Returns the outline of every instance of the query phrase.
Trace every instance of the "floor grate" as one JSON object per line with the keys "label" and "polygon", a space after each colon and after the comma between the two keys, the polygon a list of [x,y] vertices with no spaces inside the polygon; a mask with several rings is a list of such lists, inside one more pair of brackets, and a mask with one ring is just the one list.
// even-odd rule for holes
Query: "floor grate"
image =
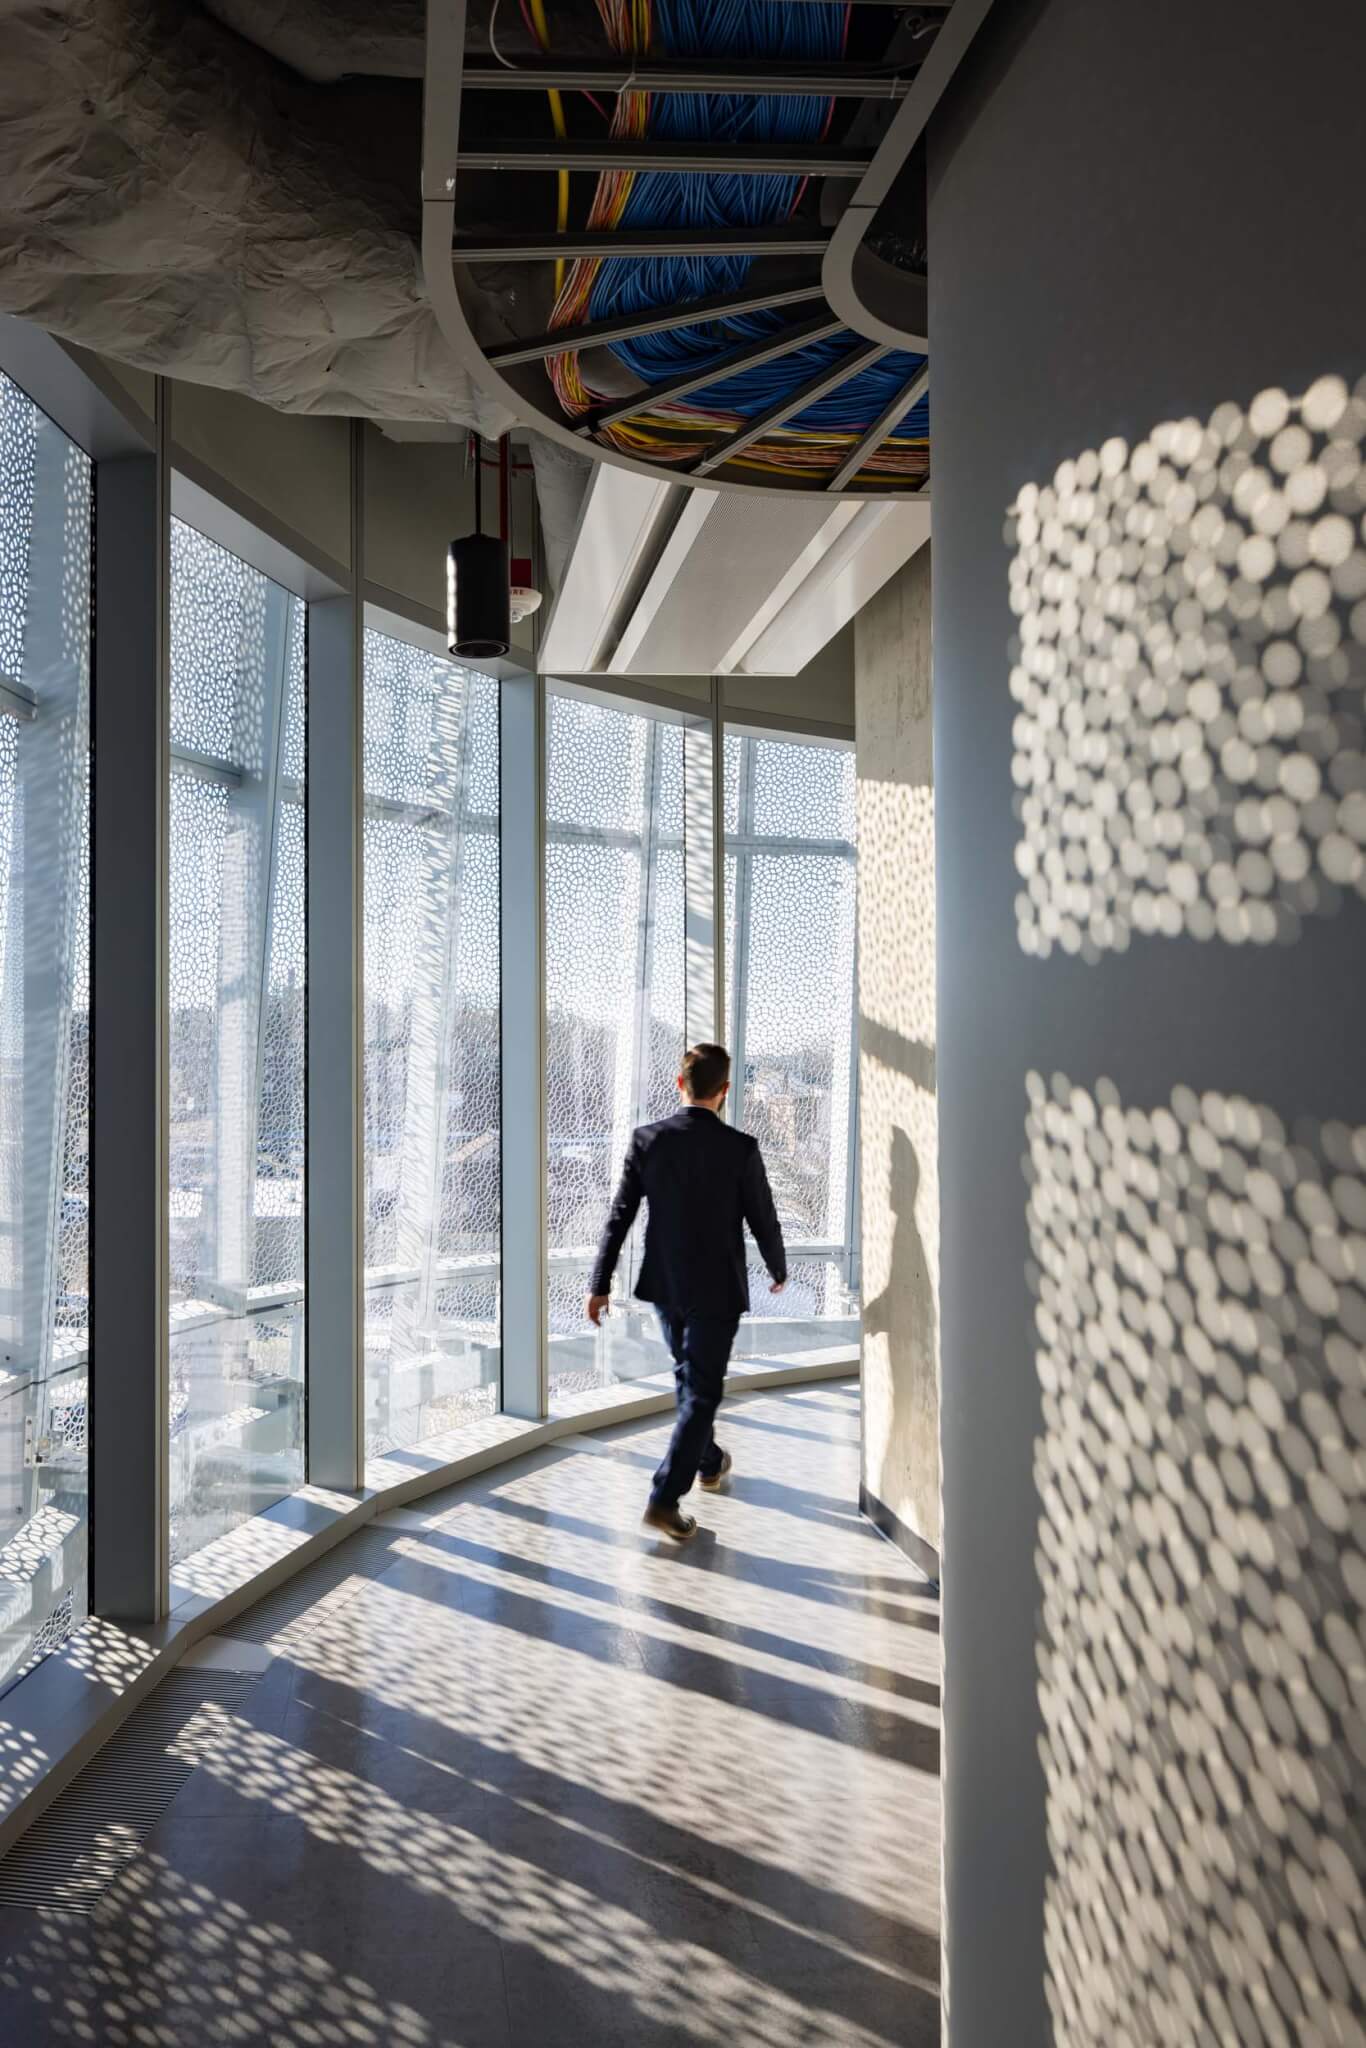
{"label": "floor grate", "polygon": [[204,1709],[230,1711],[246,1698],[256,1681],[256,1674],[199,1669],[170,1672],[0,1862],[0,1906],[88,1913],[139,1851],[193,1770],[213,1719]]}
{"label": "floor grate", "polygon": [[[376,1580],[396,1561],[391,1535],[377,1529],[363,1528],[270,1594],[264,1597],[222,1628],[222,1635],[264,1644],[319,1605],[350,1579]],[[319,1621],[326,1619],[326,1611],[317,1615]]]}

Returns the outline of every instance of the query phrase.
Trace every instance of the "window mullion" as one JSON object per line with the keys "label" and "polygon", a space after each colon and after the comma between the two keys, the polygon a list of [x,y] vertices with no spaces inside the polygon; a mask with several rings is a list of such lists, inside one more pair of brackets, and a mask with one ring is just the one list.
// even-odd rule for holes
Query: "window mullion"
{"label": "window mullion", "polygon": [[353,422],[351,452],[351,592],[310,604],[308,621],[307,1044],[307,1472],[312,1484],[347,1489],[359,1485],[364,1467],[362,1302],[364,1203],[362,723],[363,427]]}
{"label": "window mullion", "polygon": [[501,684],[500,817],[502,1233],[502,1406],[509,1414],[537,1418],[545,1414],[548,1400],[545,895],[546,701],[544,680],[533,675],[506,677]]}
{"label": "window mullion", "polygon": [[[752,855],[747,848],[736,852],[733,983],[731,1034],[732,1076],[730,1112],[734,1125],[744,1128],[749,953],[751,922],[751,875]],[[744,737],[737,742],[741,751],[738,802],[738,838],[743,842],[752,838],[753,824],[754,742]]]}
{"label": "window mullion", "polygon": [[157,380],[157,453],[104,459],[96,467],[96,604],[93,771],[91,1020],[93,1067],[91,1118],[91,1413],[92,1611],[113,1618],[152,1623],[165,1615],[169,1589],[168,1071],[169,547],[166,386]]}

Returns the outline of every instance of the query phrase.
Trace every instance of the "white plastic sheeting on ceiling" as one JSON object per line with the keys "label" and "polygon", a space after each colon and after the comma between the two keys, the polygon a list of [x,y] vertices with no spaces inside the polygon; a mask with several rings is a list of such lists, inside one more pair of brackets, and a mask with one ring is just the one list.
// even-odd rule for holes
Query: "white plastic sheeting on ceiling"
{"label": "white plastic sheeting on ceiling", "polygon": [[[57,335],[146,369],[233,389],[282,410],[469,423],[496,434],[511,417],[477,392],[442,335],[425,296],[416,246],[420,85],[380,78],[331,87],[310,84],[197,5],[163,6],[148,0],[0,0],[0,309],[31,319]],[[376,61],[370,47],[351,44],[361,10],[343,7],[334,59]]]}
{"label": "white plastic sheeting on ceiling", "polygon": [[208,12],[306,78],[323,83],[354,75],[422,78],[425,43],[425,0],[202,0]]}

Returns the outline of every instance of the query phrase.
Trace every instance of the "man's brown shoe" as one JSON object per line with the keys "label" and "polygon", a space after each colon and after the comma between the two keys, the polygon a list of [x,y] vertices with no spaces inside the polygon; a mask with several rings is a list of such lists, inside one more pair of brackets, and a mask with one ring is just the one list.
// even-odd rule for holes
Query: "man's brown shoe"
{"label": "man's brown shoe", "polygon": [[694,1518],[681,1512],[677,1506],[648,1505],[642,1518],[642,1525],[646,1528],[667,1536],[680,1543],[690,1540],[697,1532],[697,1522]]}
{"label": "man's brown shoe", "polygon": [[712,1492],[719,1491],[724,1481],[733,1469],[733,1460],[730,1452],[722,1451],[720,1464],[714,1473],[706,1475],[699,1475],[699,1484],[705,1490]]}

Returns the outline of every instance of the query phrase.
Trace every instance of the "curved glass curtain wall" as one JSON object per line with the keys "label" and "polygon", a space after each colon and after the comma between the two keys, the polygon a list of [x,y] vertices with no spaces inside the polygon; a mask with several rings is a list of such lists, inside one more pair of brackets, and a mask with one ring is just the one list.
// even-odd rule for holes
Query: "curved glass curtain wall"
{"label": "curved glass curtain wall", "polygon": [[685,727],[657,714],[601,704],[551,687],[547,699],[545,892],[549,1381],[551,1405],[598,1385],[659,1372],[669,1366],[652,1313],[629,1297],[642,1246],[638,1224],[617,1269],[611,1313],[598,1334],[585,1321],[584,1306],[591,1261],[633,1126],[673,1111],[685,1029],[685,888],[684,841]]}
{"label": "curved glass curtain wall", "polygon": [[499,879],[499,697],[497,681],[383,632],[367,629],[364,645],[365,1349],[367,1451],[374,1453],[411,1445],[498,1410],[500,1394],[501,1254]]}
{"label": "curved glass curtain wall", "polygon": [[[190,526],[173,520],[170,535],[169,1244],[171,1560],[185,1560],[305,1483],[307,617],[304,601]],[[0,375],[0,1691],[62,1640],[87,1612],[88,1188],[92,467],[86,455]],[[364,639],[365,1313],[366,1449],[411,1446],[498,1409],[501,1374],[499,684],[386,631]],[[582,1315],[589,1265],[632,1125],[672,1110],[692,963],[699,1016],[712,1001],[697,956],[709,953],[711,727],[705,722],[555,684],[546,704],[545,1009],[551,1407],[580,1404],[592,1387],[659,1373],[669,1364],[649,1313],[631,1302],[641,1233],[627,1245],[608,1329],[594,1337]],[[740,1354],[778,1356],[856,1337],[853,762],[849,748],[736,729],[725,736],[726,1029],[735,1055],[735,1112],[763,1143],[792,1255],[793,1287],[775,1303],[755,1273],[755,1313],[741,1329]]]}
{"label": "curved glass curtain wall", "polygon": [[304,1480],[306,608],[301,600],[187,524],[172,520],[170,542],[169,1066],[170,1070],[170,1549],[179,1562],[300,1487]]}
{"label": "curved glass curtain wall", "polygon": [[733,1058],[731,1115],[761,1142],[788,1249],[790,1286],[774,1298],[761,1267],[751,1262],[752,1313],[741,1325],[736,1355],[766,1358],[857,1341],[859,1331],[856,1188],[855,761],[851,746],[729,730],[724,739],[727,1036]]}
{"label": "curved glass curtain wall", "polygon": [[0,374],[0,1691],[61,1643],[87,1613],[87,1544],[90,606],[92,481],[90,460],[11,382]]}

